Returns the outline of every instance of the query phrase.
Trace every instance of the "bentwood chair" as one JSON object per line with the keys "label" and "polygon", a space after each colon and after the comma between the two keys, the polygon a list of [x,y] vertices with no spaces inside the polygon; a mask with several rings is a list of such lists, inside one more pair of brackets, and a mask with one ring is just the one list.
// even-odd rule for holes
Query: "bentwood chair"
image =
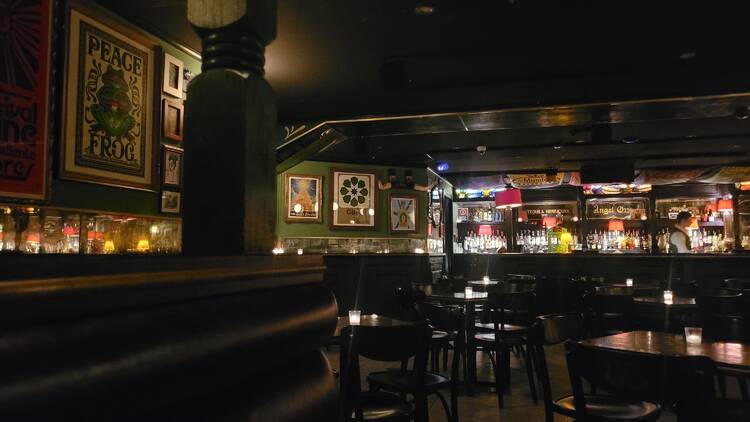
{"label": "bentwood chair", "polygon": [[[573,394],[555,401],[556,411],[579,421],[635,421],[644,422],[658,420],[663,406],[674,404],[681,421],[690,418],[693,407],[698,398],[706,399],[713,389],[712,364],[708,358],[699,356],[669,356],[604,349],[570,341],[566,343],[566,356]],[[608,394],[584,395],[583,384],[584,380]]]}
{"label": "bentwood chair", "polygon": [[423,379],[426,374],[427,358],[431,329],[424,323],[417,323],[412,325],[372,327],[364,326],[350,326],[345,328],[343,334],[343,347],[342,398],[345,421],[363,421],[404,422],[413,419],[417,422],[426,422],[428,418],[426,395],[426,389],[420,384],[416,384],[412,392],[414,399],[412,403],[408,403],[397,395],[389,393],[376,391],[362,392],[359,360],[360,356],[372,360],[384,362],[396,362],[413,359],[412,375],[417,379]]}
{"label": "bentwood chair", "polygon": [[729,278],[724,280],[725,288],[738,291],[750,290],[750,280],[746,279],[733,278]]}
{"label": "bentwood chair", "polygon": [[[375,372],[368,374],[367,381],[372,391],[384,390],[402,395],[413,394],[418,390],[423,390],[426,395],[436,395],[443,406],[448,420],[452,422],[458,422],[459,365],[461,353],[465,355],[463,325],[463,314],[459,309],[426,303],[419,306],[430,325],[444,330],[453,334],[454,350],[451,367],[450,378],[437,373],[437,362],[433,349],[433,372],[426,372],[423,378],[417,377],[415,371],[401,370],[394,370]],[[451,402],[450,407],[441,391],[446,388],[450,389]]]}
{"label": "bentwood chair", "polygon": [[496,390],[499,408],[503,408],[503,394],[506,388],[510,383],[510,355],[511,349],[516,348],[525,365],[532,399],[536,403],[537,399],[530,348],[528,347],[529,331],[535,315],[534,308],[536,295],[533,290],[519,290],[508,285],[501,285],[489,292],[486,308],[492,321],[488,324],[477,324],[477,328],[489,330],[475,334],[475,340],[482,350],[488,353],[493,366]]}
{"label": "bentwood chair", "polygon": [[600,336],[619,333],[631,330],[633,317],[633,289],[625,287],[601,286],[595,288],[594,292],[587,296],[588,309],[586,323],[587,330],[589,335]]}

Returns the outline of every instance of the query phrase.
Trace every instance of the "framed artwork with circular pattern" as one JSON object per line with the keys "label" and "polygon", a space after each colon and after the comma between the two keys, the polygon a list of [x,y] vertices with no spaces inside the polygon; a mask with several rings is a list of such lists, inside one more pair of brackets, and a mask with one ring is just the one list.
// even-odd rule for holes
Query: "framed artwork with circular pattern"
{"label": "framed artwork with circular pattern", "polygon": [[332,229],[375,229],[377,219],[377,183],[376,174],[371,172],[348,169],[332,169],[330,173],[330,193],[329,198],[331,202],[329,209],[329,224]]}

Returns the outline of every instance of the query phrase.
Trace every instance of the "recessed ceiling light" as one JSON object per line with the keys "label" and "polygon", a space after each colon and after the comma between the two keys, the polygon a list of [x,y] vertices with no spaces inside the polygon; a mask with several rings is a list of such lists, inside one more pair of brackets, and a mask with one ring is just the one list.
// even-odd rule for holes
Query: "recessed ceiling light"
{"label": "recessed ceiling light", "polygon": [[423,4],[418,4],[414,9],[414,13],[418,15],[425,16],[429,16],[434,14],[435,12],[435,7],[429,5]]}
{"label": "recessed ceiling light", "polygon": [[680,54],[679,57],[682,60],[688,60],[693,59],[696,57],[696,53],[692,51],[687,51]]}

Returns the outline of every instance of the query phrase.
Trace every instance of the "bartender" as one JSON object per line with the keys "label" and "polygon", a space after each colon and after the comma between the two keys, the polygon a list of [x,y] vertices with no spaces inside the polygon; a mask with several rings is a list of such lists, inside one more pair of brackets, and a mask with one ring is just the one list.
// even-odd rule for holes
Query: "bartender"
{"label": "bartender", "polygon": [[669,253],[689,253],[691,249],[691,240],[687,228],[691,225],[692,214],[686,211],[678,212],[676,224],[673,227],[669,239]]}

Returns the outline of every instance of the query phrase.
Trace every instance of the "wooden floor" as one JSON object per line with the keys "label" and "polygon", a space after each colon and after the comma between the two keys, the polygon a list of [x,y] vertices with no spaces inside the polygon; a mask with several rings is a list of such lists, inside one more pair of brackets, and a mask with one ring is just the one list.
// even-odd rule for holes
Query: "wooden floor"
{"label": "wooden floor", "polygon": [[[537,386],[541,401],[534,405],[530,393],[526,373],[521,360],[511,357],[511,393],[505,395],[505,406],[502,410],[498,408],[496,395],[490,386],[480,386],[474,396],[470,397],[462,393],[459,399],[459,421],[464,422],[511,421],[515,422],[538,421],[544,421],[544,406],[541,400],[541,392]],[[553,397],[558,397],[570,393],[570,388],[564,354],[564,347],[560,346],[547,349],[547,356],[552,382]],[[484,355],[478,353],[478,374],[480,381],[493,381],[490,360]],[[445,413],[438,399],[434,398],[429,400],[431,422],[442,422],[447,421]],[[377,362],[367,361],[363,359],[361,363],[363,379],[366,373],[381,370],[398,368],[399,364],[385,364]],[[328,357],[333,367],[338,370],[338,351],[332,347],[328,352]],[[658,421],[671,422],[677,420],[672,414],[664,413]],[[555,422],[572,420],[556,414]],[[444,393],[449,399],[449,391]]]}

